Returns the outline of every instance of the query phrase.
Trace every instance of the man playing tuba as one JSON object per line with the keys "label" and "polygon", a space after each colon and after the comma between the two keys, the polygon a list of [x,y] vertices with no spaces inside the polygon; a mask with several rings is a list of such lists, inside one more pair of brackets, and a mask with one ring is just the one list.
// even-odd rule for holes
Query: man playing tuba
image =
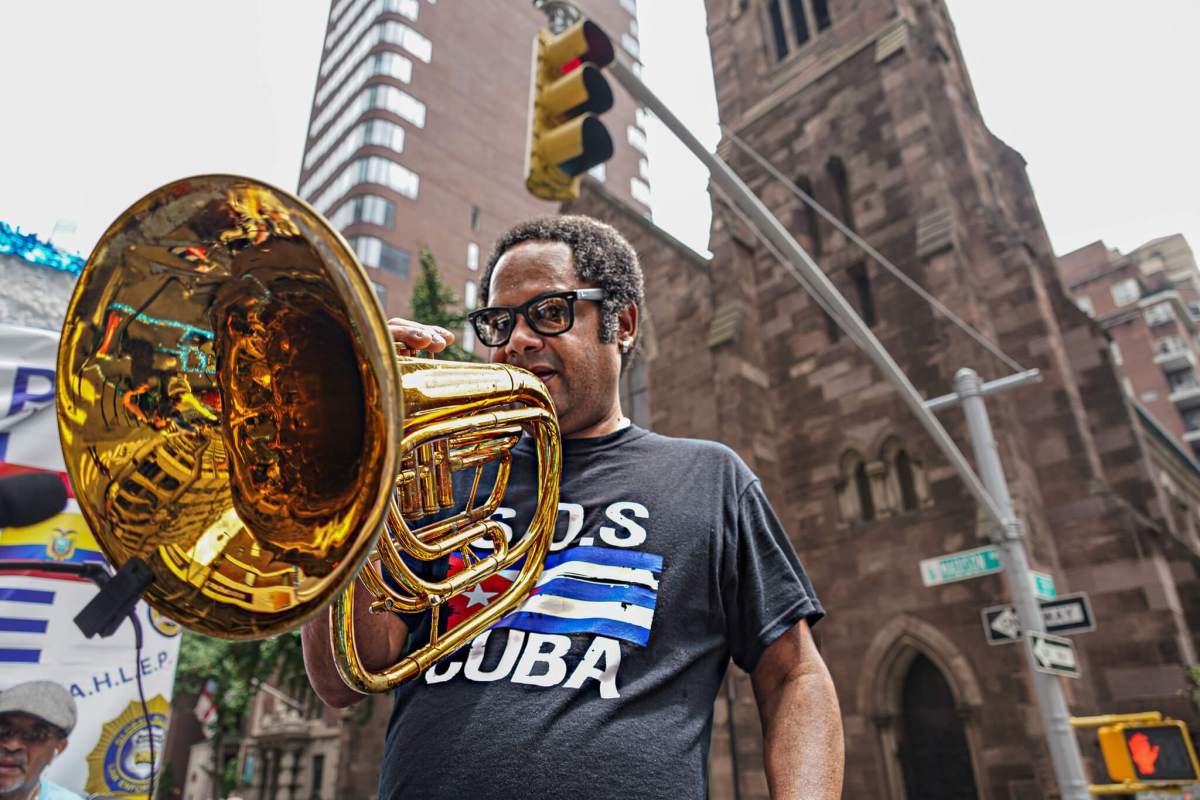
{"label": "man playing tuba", "polygon": [[[483,276],[480,307],[469,318],[481,342],[492,348],[492,360],[530,370],[543,381],[553,399],[564,440],[558,527],[541,577],[528,600],[471,643],[397,690],[380,777],[380,798],[547,797],[705,798],[713,704],[730,660],[751,674],[764,732],[766,770],[772,797],[829,800],[840,796],[843,755],[841,721],[833,685],[809,629],[825,613],[757,478],[730,449],[712,442],[664,437],[635,426],[622,414],[618,381],[636,350],[643,281],[636,253],[614,228],[587,217],[558,216],[521,223],[498,240]],[[428,618],[366,613],[369,599],[359,586],[356,616],[360,656],[370,669],[394,664]],[[332,660],[327,617],[320,615],[303,629],[305,660],[312,686],[329,705],[345,707],[364,698],[341,682]],[[538,494],[530,479],[534,452],[523,441],[514,447],[512,473],[498,518],[517,531],[527,524]],[[445,329],[392,319],[393,339],[412,350],[441,351],[454,337]],[[482,608],[503,586],[503,572],[451,601],[447,625]]]}

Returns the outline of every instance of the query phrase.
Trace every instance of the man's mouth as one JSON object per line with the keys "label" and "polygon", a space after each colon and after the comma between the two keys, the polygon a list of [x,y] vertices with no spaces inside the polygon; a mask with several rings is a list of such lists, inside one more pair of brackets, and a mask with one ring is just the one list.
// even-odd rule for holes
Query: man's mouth
{"label": "man's mouth", "polygon": [[23,764],[12,762],[0,761],[0,776],[11,776],[25,773],[25,768]]}
{"label": "man's mouth", "polygon": [[547,383],[549,380],[557,375],[556,371],[547,367],[538,366],[530,367],[530,371],[544,383]]}

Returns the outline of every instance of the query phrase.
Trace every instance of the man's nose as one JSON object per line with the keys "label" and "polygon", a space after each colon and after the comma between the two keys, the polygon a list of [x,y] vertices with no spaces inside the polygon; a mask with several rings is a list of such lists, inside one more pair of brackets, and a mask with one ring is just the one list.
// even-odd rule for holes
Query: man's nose
{"label": "man's nose", "polygon": [[543,346],[543,337],[533,329],[523,315],[517,315],[509,341],[505,346],[506,350],[514,355],[538,350]]}
{"label": "man's nose", "polygon": [[25,744],[19,733],[14,731],[0,737],[0,750],[8,752],[13,752],[25,749]]}

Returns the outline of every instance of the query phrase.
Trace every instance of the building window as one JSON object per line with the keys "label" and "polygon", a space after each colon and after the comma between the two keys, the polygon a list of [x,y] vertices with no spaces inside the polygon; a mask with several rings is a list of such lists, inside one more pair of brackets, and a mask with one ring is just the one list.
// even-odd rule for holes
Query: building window
{"label": "building window", "polygon": [[312,765],[312,771],[311,800],[321,800],[322,796],[322,785],[324,781],[324,766],[325,758],[324,754],[318,754],[313,756]]}
{"label": "building window", "polygon": [[806,13],[804,7],[804,0],[789,0],[789,9],[791,14],[796,46],[799,47],[804,45],[808,41],[810,37]]}
{"label": "building window", "polygon": [[311,204],[321,213],[328,215],[333,207],[337,205],[350,189],[362,183],[371,183],[379,185],[412,199],[417,197],[419,189],[419,176],[399,163],[377,156],[372,156],[355,161],[347,166]]}
{"label": "building window", "polygon": [[385,198],[374,195],[360,195],[351,198],[328,217],[330,224],[338,230],[343,231],[351,225],[357,223],[367,223],[391,229],[395,224],[395,204]]}
{"label": "building window", "polygon": [[474,242],[468,242],[467,247],[467,256],[466,260],[468,269],[477,270],[479,266],[479,246]]}
{"label": "building window", "polygon": [[826,334],[828,340],[830,344],[834,344],[838,342],[841,335],[841,331],[840,327],[833,317],[822,308],[821,312],[824,318]]}
{"label": "building window", "polygon": [[[800,243],[814,259],[821,257],[821,241],[819,223],[817,214],[812,205],[802,202],[801,206],[793,216],[793,226],[798,230]],[[813,198],[813,189],[811,183],[807,177],[801,176],[796,179],[795,184],[809,198]]]}
{"label": "building window", "polygon": [[469,222],[470,230],[474,232],[478,232],[480,228],[480,221],[481,213],[479,207],[473,205],[470,209],[469,218]]}
{"label": "building window", "polygon": [[780,0],[771,0],[768,4],[768,12],[776,60],[781,61],[788,55],[788,43],[783,21]]}
{"label": "building window", "polygon": [[855,288],[859,306],[859,313],[868,327],[874,327],[877,321],[875,306],[873,299],[869,275],[865,265],[859,264],[849,268],[848,273]]}
{"label": "building window", "polygon": [[838,209],[843,223],[852,230],[856,230],[853,215],[848,176],[845,166],[841,159],[837,157],[833,157],[827,162],[826,171],[834,187],[838,202]]}
{"label": "building window", "polygon": [[873,520],[875,516],[874,502],[871,493],[870,480],[865,462],[859,461],[854,472],[854,482],[857,497],[861,511],[861,518],[865,521]]}
{"label": "building window", "polygon": [[651,204],[651,194],[649,185],[644,181],[636,177],[630,178],[630,191],[633,198],[639,202],[649,207]]}
{"label": "building window", "polygon": [[647,154],[647,143],[645,133],[640,129],[634,126],[627,126],[627,137],[629,144],[643,154]]}
{"label": "building window", "polygon": [[381,305],[386,311],[387,307],[387,289],[385,285],[375,281],[371,281],[375,293]]}
{"label": "building window", "polygon": [[1092,316],[1094,313],[1093,303],[1089,297],[1085,296],[1076,299],[1076,306],[1087,315]]}
{"label": "building window", "polygon": [[767,4],[767,23],[770,29],[770,38],[776,62],[784,60],[791,50],[798,49],[807,44],[814,36],[814,30],[819,33],[829,28],[831,23],[827,0],[787,0],[786,4],[779,0],[770,0]]}
{"label": "building window", "polygon": [[[478,285],[473,281],[469,280],[465,282],[463,295],[464,299],[464,311],[468,312],[472,310],[476,307],[478,300]],[[464,325],[463,347],[468,351],[472,351],[476,343],[475,333],[473,328],[470,324]]]}
{"label": "building window", "polygon": [[1114,304],[1119,307],[1123,306],[1136,301],[1140,295],[1140,291],[1136,279],[1129,278],[1112,285],[1111,290],[1111,294]]}
{"label": "building window", "polygon": [[1148,308],[1143,314],[1146,324],[1150,326],[1154,326],[1166,323],[1175,319],[1175,314],[1169,302],[1162,302]]}
{"label": "building window", "polygon": [[395,247],[375,237],[365,236],[351,238],[351,244],[361,263],[366,267],[379,268],[402,277],[408,277],[410,268],[410,257],[407,251]]}
{"label": "building window", "polygon": [[811,0],[811,5],[815,24],[818,31],[823,31],[829,28],[831,24],[831,19],[829,13],[827,0]]}

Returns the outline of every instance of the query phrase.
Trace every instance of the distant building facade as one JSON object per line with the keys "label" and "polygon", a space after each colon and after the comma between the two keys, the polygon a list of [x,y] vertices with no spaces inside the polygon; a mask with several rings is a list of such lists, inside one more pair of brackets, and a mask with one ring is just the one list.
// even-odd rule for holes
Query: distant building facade
{"label": "distant building facade", "polygon": [[1200,378],[1196,372],[1200,353],[1200,273],[1192,250],[1181,234],[1155,239],[1124,255],[1098,241],[1059,257],[1058,264],[1066,288],[1081,309],[1095,318],[1112,338],[1112,358],[1122,373],[1126,392],[1146,408],[1161,425],[1186,448],[1195,453],[1200,446]]}

